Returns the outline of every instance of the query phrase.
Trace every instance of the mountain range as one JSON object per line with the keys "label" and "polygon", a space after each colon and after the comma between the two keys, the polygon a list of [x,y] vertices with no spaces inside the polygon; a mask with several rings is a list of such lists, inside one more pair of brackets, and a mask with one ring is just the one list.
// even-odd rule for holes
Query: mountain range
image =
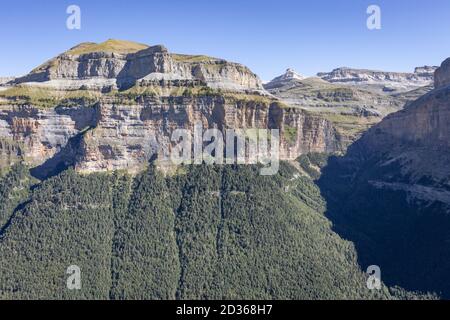
{"label": "mountain range", "polygon": [[[102,43],[82,43],[42,64],[23,77],[0,79],[0,299],[393,299],[449,298],[449,231],[450,177],[448,148],[450,143],[450,58],[439,67],[417,67],[413,73],[388,72],[343,68],[305,78],[291,69],[264,85],[257,75],[243,65],[207,56],[170,53],[163,45],[152,46],[121,40],[108,40]],[[197,122],[205,129],[280,129],[280,171],[274,176],[259,176],[257,165],[173,165],[166,156],[174,147],[171,134],[179,128],[193,130]],[[83,267],[83,290],[72,291],[65,289],[66,268],[74,264]],[[366,268],[374,264],[381,268],[383,285],[379,291],[367,288]]]}

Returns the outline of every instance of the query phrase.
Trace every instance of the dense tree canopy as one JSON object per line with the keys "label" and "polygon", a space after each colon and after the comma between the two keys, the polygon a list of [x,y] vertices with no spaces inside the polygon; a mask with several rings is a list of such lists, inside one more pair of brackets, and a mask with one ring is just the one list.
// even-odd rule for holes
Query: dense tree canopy
{"label": "dense tree canopy", "polygon": [[[80,175],[70,169],[31,188],[27,171],[22,167],[17,167],[2,179],[0,186],[2,230],[0,241],[0,298],[30,299],[176,299],[319,299],[393,298],[386,287],[379,291],[369,291],[366,286],[366,278],[359,266],[353,244],[340,238],[332,229],[330,221],[324,216],[325,204],[319,190],[310,178],[301,175],[291,165],[283,164],[276,176],[260,176],[258,168],[253,166],[193,166],[180,168],[175,175],[164,176],[152,166],[134,178],[124,173]],[[68,290],[66,286],[68,275],[65,270],[72,264],[81,267],[82,290]]]}

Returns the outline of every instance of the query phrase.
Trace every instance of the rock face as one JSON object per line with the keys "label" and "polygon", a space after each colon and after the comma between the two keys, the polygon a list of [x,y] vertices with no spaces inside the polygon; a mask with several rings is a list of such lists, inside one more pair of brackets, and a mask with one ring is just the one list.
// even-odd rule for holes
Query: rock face
{"label": "rock face", "polygon": [[414,290],[439,292],[444,299],[450,297],[449,275],[450,265],[450,252],[448,244],[450,237],[450,85],[445,79],[449,79],[449,71],[445,62],[436,73],[437,88],[410,104],[402,110],[389,115],[370,129],[356,142],[349,148],[345,156],[330,159],[327,166],[323,169],[319,184],[328,206],[328,215],[341,235],[355,243],[361,263],[365,267],[376,261],[383,272],[383,280],[390,285],[395,284],[410,290]]}
{"label": "rock face", "polygon": [[420,77],[433,78],[435,71],[439,68],[436,66],[423,66],[421,67],[416,67],[414,71],[414,74]]}
{"label": "rock face", "polygon": [[[111,40],[100,44],[82,44],[40,66],[24,77],[14,80],[15,84],[0,93],[0,160],[3,167],[22,161],[34,168],[32,172],[39,178],[50,176],[60,168],[71,166],[82,172],[104,171],[122,169],[134,172],[141,170],[150,160],[166,161],[169,153],[176,143],[171,140],[174,129],[192,129],[199,122],[203,130],[216,127],[224,134],[227,129],[280,129],[280,160],[293,160],[303,153],[314,152],[333,152],[341,150],[341,137],[329,121],[300,109],[282,103],[264,90],[258,77],[247,68],[241,65],[210,57],[171,54],[162,46],[147,46],[134,43]],[[294,72],[289,71],[285,78],[300,79]],[[247,149],[249,158],[255,156]]]}
{"label": "rock face", "polygon": [[148,47],[141,47],[137,44],[115,40],[109,40],[100,44],[81,44],[38,67],[26,76],[17,79],[15,83],[45,83],[51,86],[63,89],[77,89],[83,86],[95,89],[111,86],[115,88],[130,87],[143,80],[197,80],[205,82],[209,87],[236,90],[263,90],[260,79],[245,66],[219,59],[203,56],[195,56],[172,54],[164,47],[160,45]]}
{"label": "rock face", "polygon": [[435,87],[437,88],[444,87],[450,85],[450,58],[448,58],[442,63],[441,67],[436,70],[435,73]]}
{"label": "rock face", "polygon": [[434,72],[438,67],[426,66],[423,67],[417,67],[414,73],[409,73],[391,72],[346,68],[346,67],[334,69],[333,71],[329,72],[318,73],[317,76],[329,82],[362,86],[387,92],[397,92],[408,91],[433,84],[434,78]]}
{"label": "rock face", "polygon": [[29,105],[2,105],[0,108],[0,157],[2,166],[8,166],[19,161],[23,161],[30,165],[41,165],[46,161],[54,157],[68,145],[69,140],[77,135],[85,128],[95,125],[97,115],[95,109],[91,108],[77,107],[59,107],[52,109],[42,109]]}
{"label": "rock face", "polygon": [[[25,77],[17,78],[0,92],[0,162],[3,167],[22,160],[34,168],[37,177],[46,177],[56,170],[71,165],[84,172],[125,169],[131,172],[140,171],[154,156],[163,161],[176,143],[170,140],[175,129],[192,129],[199,121],[203,129],[217,128],[224,132],[228,129],[281,129],[280,160],[292,160],[305,153],[314,152],[331,153],[341,151],[364,131],[387,114],[399,109],[403,98],[330,82],[317,78],[305,79],[291,69],[265,86],[271,95],[264,89],[258,77],[244,66],[211,57],[171,54],[162,46],[151,46],[115,40],[110,40],[99,44],[87,43],[79,45],[38,67]],[[425,67],[416,70],[416,77],[426,78],[432,69]]]}
{"label": "rock face", "polygon": [[[406,108],[385,118],[382,122],[369,131],[360,142],[380,150],[387,149],[395,146],[392,152],[406,148],[412,148],[417,149],[416,152],[423,155],[422,158],[412,154],[407,156],[415,159],[407,166],[414,170],[419,169],[422,171],[426,169],[429,176],[441,182],[446,181],[450,182],[450,173],[446,170],[449,166],[445,159],[444,155],[448,153],[448,148],[450,145],[450,81],[446,82],[450,77],[450,70],[448,67],[450,59],[447,59],[436,72],[436,89],[423,96],[412,103]],[[429,158],[437,152],[441,155],[433,159]],[[442,162],[439,166],[429,165],[438,162]]]}
{"label": "rock face", "polygon": [[359,173],[345,183],[357,186],[369,183],[373,188],[405,192],[413,203],[419,200],[431,205],[437,202],[446,207],[446,211],[450,212],[450,83],[446,85],[441,79],[448,78],[450,73],[445,64],[435,72],[442,78],[436,80],[441,86],[426,94],[409,105],[404,109],[389,115],[378,124],[369,129],[360,139],[349,148],[347,155],[338,161],[340,168],[345,168],[344,177],[350,171]]}
{"label": "rock face", "polygon": [[[450,190],[450,166],[449,162],[450,156],[450,87],[446,86],[434,90],[416,101],[403,110],[388,116],[380,123],[367,132],[355,146],[355,150],[364,150],[365,158],[372,158],[377,154],[384,155],[379,164],[393,162],[400,168],[400,172],[395,178],[389,177],[391,173],[377,177],[388,187],[394,183],[402,183],[406,185],[417,185],[429,188],[427,201],[433,202],[435,198],[432,192],[433,188],[438,196],[444,190]],[[450,201],[446,201],[446,205],[450,206]],[[450,192],[446,191],[449,196]]]}
{"label": "rock face", "polygon": [[330,123],[322,118],[313,116],[294,108],[284,108],[275,102],[268,104],[251,101],[229,101],[219,96],[193,97],[173,97],[145,98],[140,102],[132,104],[125,104],[109,99],[102,100],[94,106],[60,107],[53,109],[41,109],[31,106],[3,106],[0,110],[0,127],[1,141],[10,141],[15,148],[7,147],[0,149],[0,153],[4,162],[13,162],[19,158],[35,168],[43,177],[59,166],[75,165],[78,170],[88,172],[125,169],[131,172],[139,171],[156,154],[160,160],[164,158],[174,145],[171,141],[172,133],[175,129],[193,129],[196,122],[201,122],[204,129],[209,128],[230,129],[279,128],[282,133],[280,149],[280,157],[285,160],[296,159],[301,153],[316,152],[333,152],[339,150],[339,137]]}
{"label": "rock face", "polygon": [[184,98],[178,98],[171,101],[157,100],[150,100],[134,106],[124,106],[107,103],[100,105],[100,120],[95,129],[88,133],[84,139],[83,154],[78,165],[79,170],[87,171],[110,170],[124,168],[133,170],[138,169],[156,152],[164,153],[172,148],[170,140],[173,130],[183,128],[193,131],[195,123],[199,122],[203,123],[203,128],[235,129],[242,128],[269,128],[273,126],[278,127],[283,130],[287,128],[295,128],[295,136],[290,139],[284,136],[281,146],[281,159],[295,159],[299,154],[311,151],[335,151],[338,147],[334,130],[327,121],[319,118],[309,117],[304,113],[297,110],[283,110],[278,104],[264,105],[253,102],[245,103],[231,103],[220,97],[201,97],[196,99]]}

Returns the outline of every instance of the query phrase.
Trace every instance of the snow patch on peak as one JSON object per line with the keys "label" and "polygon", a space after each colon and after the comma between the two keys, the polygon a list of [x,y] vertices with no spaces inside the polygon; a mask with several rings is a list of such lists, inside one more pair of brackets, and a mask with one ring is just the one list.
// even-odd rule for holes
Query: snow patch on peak
{"label": "snow patch on peak", "polygon": [[273,81],[278,79],[281,80],[291,80],[289,79],[301,80],[305,79],[305,77],[296,72],[294,69],[288,68],[284,74],[272,80]]}
{"label": "snow patch on peak", "polygon": [[294,70],[290,68],[288,68],[285,73],[275,78],[269,82],[265,84],[266,89],[281,87],[287,85],[295,83],[296,81],[300,81],[305,79],[307,77],[305,77],[298,73]]}

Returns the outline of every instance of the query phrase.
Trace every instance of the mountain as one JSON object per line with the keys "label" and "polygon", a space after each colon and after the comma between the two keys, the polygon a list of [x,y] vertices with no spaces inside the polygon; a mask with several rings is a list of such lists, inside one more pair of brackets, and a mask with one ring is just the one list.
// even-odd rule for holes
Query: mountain
{"label": "mountain", "polygon": [[361,69],[355,69],[344,67],[335,69],[330,72],[322,72],[317,74],[318,77],[329,82],[334,83],[348,84],[379,91],[390,92],[401,92],[408,91],[433,84],[434,74],[437,67],[431,66],[416,67],[414,73],[390,72]]}
{"label": "mountain", "polygon": [[437,71],[436,69],[435,78],[435,87],[437,88],[446,87],[450,81],[450,58],[444,61],[441,66]]}
{"label": "mountain", "polygon": [[295,76],[295,72],[290,71],[263,85],[266,90],[289,105],[302,109],[326,119],[331,122],[339,134],[342,146],[347,146],[358,139],[366,130],[383,119],[387,115],[403,108],[406,104],[415,100],[432,89],[432,85],[405,92],[388,92],[375,90],[367,86],[351,85],[347,82],[329,82],[317,77],[306,78]]}
{"label": "mountain", "polygon": [[449,275],[450,265],[450,253],[448,243],[450,236],[450,169],[449,165],[450,155],[450,72],[447,59],[436,72],[435,89],[421,97],[402,110],[388,116],[369,130],[349,148],[345,156],[331,159],[323,169],[319,184],[328,205],[328,216],[334,223],[335,229],[341,236],[354,242],[362,267],[375,263],[383,270],[385,282],[391,285],[394,283],[409,290],[432,290],[446,298],[450,297]]}
{"label": "mountain", "polygon": [[41,178],[48,177],[69,166],[75,166],[76,170],[84,172],[108,171],[122,169],[139,173],[156,154],[160,162],[168,163],[167,155],[175,144],[171,139],[173,131],[181,128],[193,130],[195,124],[200,121],[203,128],[235,129],[281,129],[281,159],[296,159],[301,153],[316,152],[333,152],[341,149],[340,138],[330,121],[285,104],[265,91],[258,77],[247,68],[241,65],[210,57],[173,54],[162,46],[150,46],[113,40],[98,44],[81,44],[60,55],[0,90],[0,161],[4,166],[22,162],[34,168],[32,173]]}
{"label": "mountain", "polygon": [[305,77],[299,74],[292,69],[288,68],[285,73],[273,79],[269,82],[263,85],[266,90],[273,89],[281,87],[295,83],[296,81],[300,81],[305,79]]}
{"label": "mountain", "polygon": [[[434,292],[445,298],[450,297],[450,292],[448,272],[450,268],[450,253],[448,246],[450,223],[448,216],[450,209],[450,155],[449,151],[450,135],[450,58],[435,71],[434,83],[407,92],[394,92],[375,89],[387,85],[386,80],[404,82],[405,75],[388,76],[386,74],[349,71],[321,76],[329,80],[314,78],[295,81],[269,91],[284,101],[308,110],[313,110],[325,117],[329,114],[338,114],[351,130],[359,125],[353,116],[357,114],[358,106],[371,106],[372,110],[381,111],[378,119],[372,115],[361,115],[359,119],[370,118],[376,119],[369,130],[361,129],[343,156],[331,156],[327,161],[312,160],[310,155],[300,157],[300,163],[303,170],[316,179],[327,207],[326,216],[333,222],[333,230],[343,238],[352,241],[355,245],[359,263],[362,269],[374,264],[380,266],[384,280],[388,286],[396,285],[411,291]],[[423,77],[428,78],[433,68],[417,69],[412,79]],[[328,92],[340,92],[335,95]]]}
{"label": "mountain", "polygon": [[15,80],[15,84],[26,83],[37,83],[64,89],[76,89],[83,88],[94,89],[98,88],[110,90],[129,87],[136,84],[161,81],[197,81],[214,88],[241,90],[261,90],[262,86],[258,77],[243,65],[201,55],[193,55],[171,54],[164,46],[158,45],[152,46],[126,41],[111,39],[99,44],[93,43],[82,43],[31,71],[31,73]]}
{"label": "mountain", "polygon": [[[189,166],[173,175],[164,176],[153,167],[133,177],[125,173],[80,175],[72,170],[67,170],[31,188],[26,187],[33,184],[24,169],[16,168],[2,180],[0,185],[7,187],[6,179],[23,182],[22,204],[10,212],[11,216],[5,226],[0,229],[0,299],[388,299],[410,297],[426,297],[383,286],[382,290],[367,290],[366,277],[358,265],[353,245],[337,236],[331,229],[331,225],[324,215],[325,208],[318,189],[309,178],[299,176],[295,168],[283,163],[277,176],[263,177],[255,166]],[[66,290],[67,267],[74,264],[81,268],[82,290]],[[12,189],[0,189],[1,205],[8,203],[3,212],[14,206],[20,193],[14,199],[9,196]]]}
{"label": "mountain", "polygon": [[[447,60],[436,72],[436,84],[395,93],[330,82],[317,78],[304,78],[292,70],[263,86],[258,77],[245,66],[216,58],[171,53],[162,45],[152,46],[126,41],[109,40],[102,43],[83,43],[50,60],[24,76],[4,81],[0,88],[0,299],[432,299],[450,296],[448,234],[449,226],[449,129],[450,74]],[[280,168],[273,176],[262,176],[259,165],[170,165],[166,154],[174,149],[172,134],[179,128],[192,130],[197,122],[204,129],[281,129]],[[74,265],[82,269],[82,290],[66,290],[67,268]],[[382,273],[381,290],[369,290],[366,268],[371,265],[380,265]],[[428,68],[417,70],[417,74],[428,73]],[[245,157],[255,156],[248,148]],[[248,130],[248,139],[255,139]]]}

